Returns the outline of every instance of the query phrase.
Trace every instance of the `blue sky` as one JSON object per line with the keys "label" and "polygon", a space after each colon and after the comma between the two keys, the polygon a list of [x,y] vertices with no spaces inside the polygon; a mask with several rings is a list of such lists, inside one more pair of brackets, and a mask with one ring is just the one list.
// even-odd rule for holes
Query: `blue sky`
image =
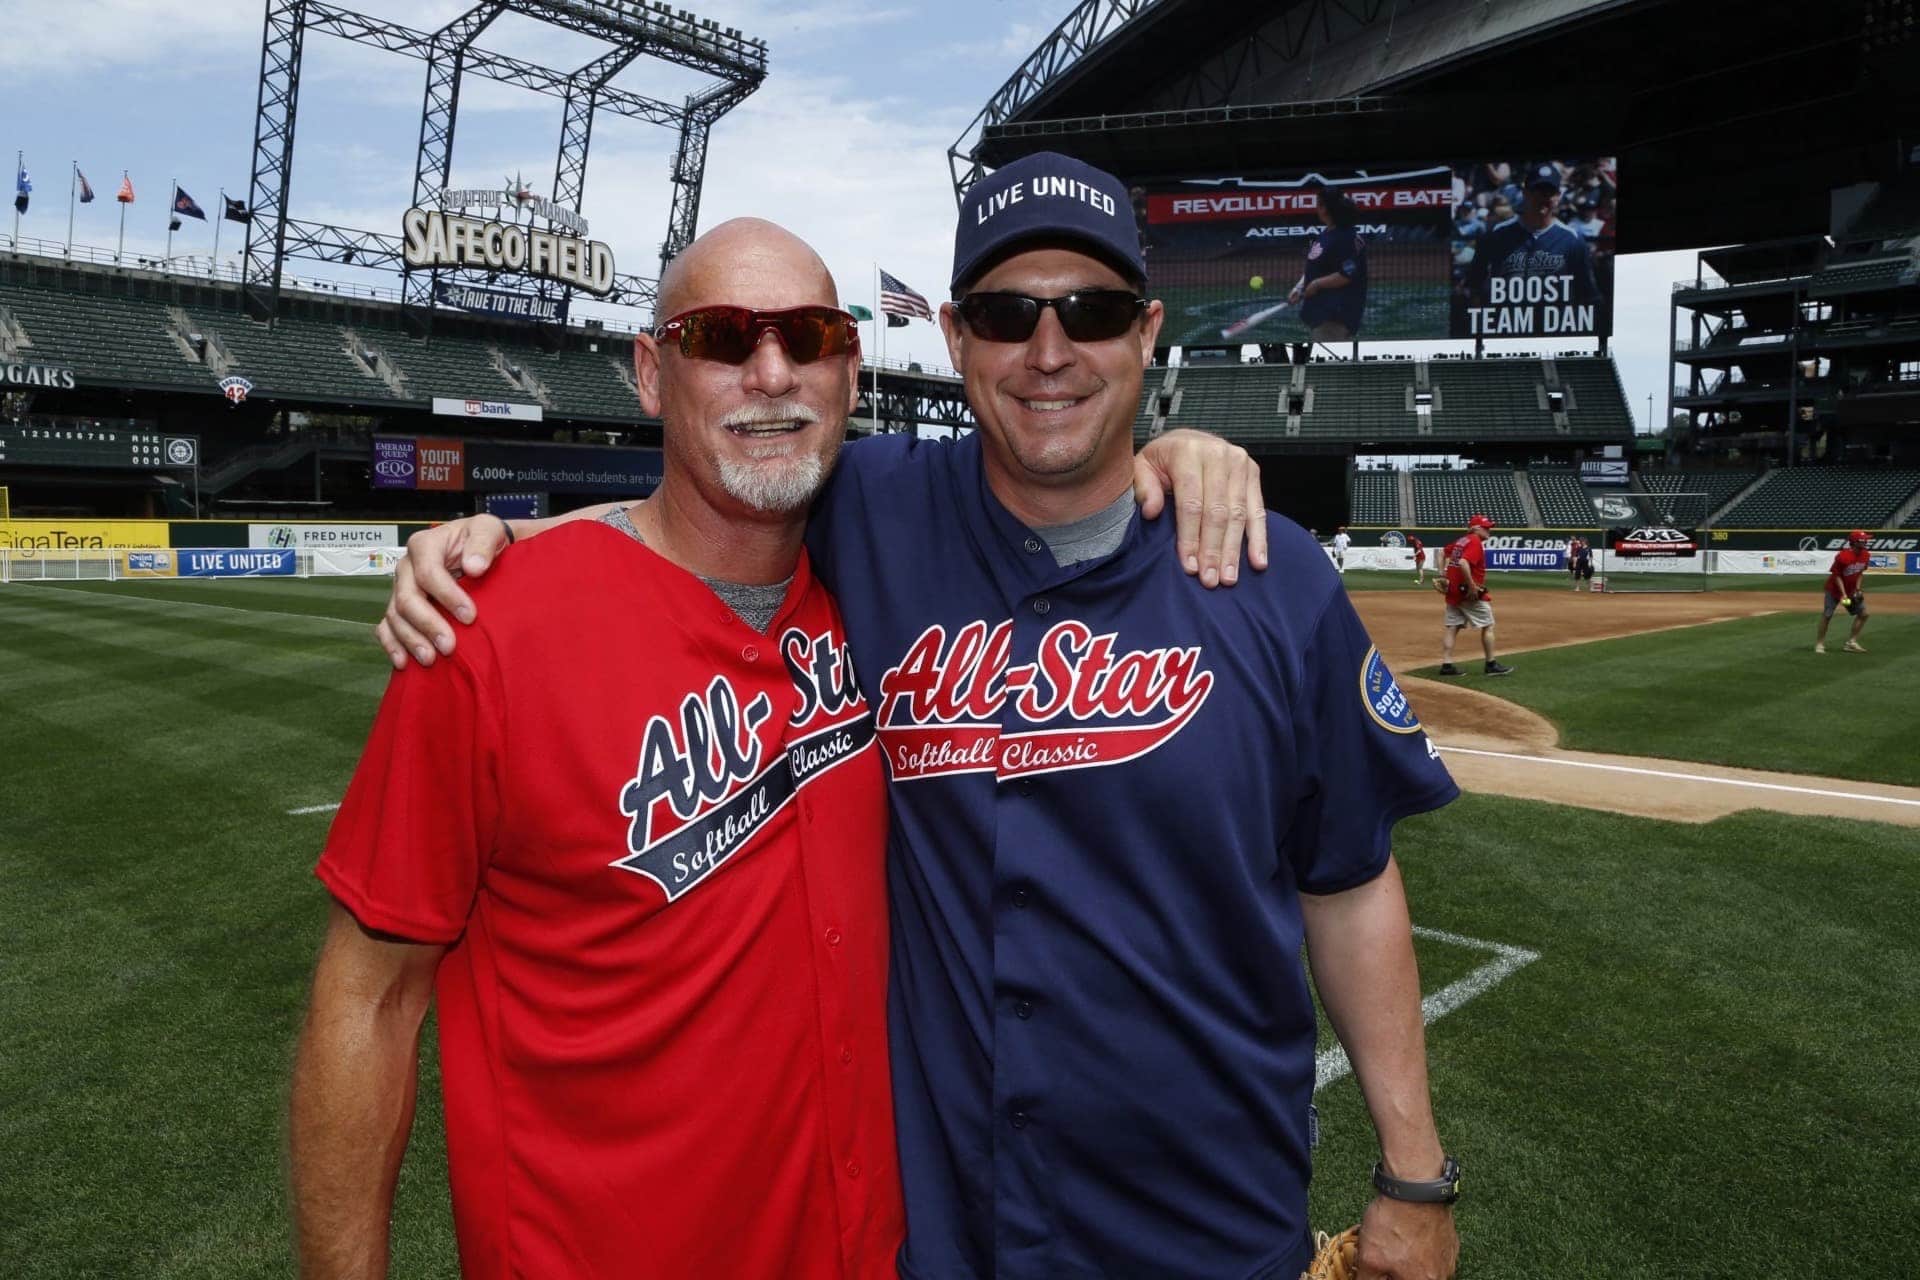
{"label": "blue sky", "polygon": [[[780,221],[815,244],[839,279],[845,300],[870,305],[875,262],[938,301],[950,255],[954,207],[944,151],[1023,58],[1073,6],[1073,0],[790,0],[706,0],[686,7],[769,43],[769,76],[763,87],[715,128],[708,156],[700,225],[750,213]],[[0,149],[23,149],[36,189],[20,234],[60,242],[66,234],[70,162],[77,159],[99,197],[79,211],[75,241],[112,248],[120,211],[111,196],[126,168],[139,195],[126,220],[128,250],[158,254],[165,242],[166,201],[174,178],[212,213],[221,188],[243,195],[250,169],[263,6],[253,0],[0,0]],[[425,64],[315,35],[306,42],[291,203],[294,216],[397,234],[410,194]],[[583,211],[623,271],[653,276],[671,199],[667,175],[675,136],[664,128],[602,114],[596,122]],[[470,78],[463,86],[452,185],[490,186],[515,173],[550,191],[561,112],[559,100]],[[1691,253],[1625,257],[1618,266],[1616,353],[1637,418],[1653,392],[1656,417],[1664,413],[1669,280],[1692,273]],[[604,46],[507,14],[482,39],[486,47],[549,65],[582,65]],[[343,6],[427,30],[466,7],[446,0],[340,0]],[[677,101],[697,83],[678,68],[642,59],[617,82],[644,95]],[[887,356],[946,363],[937,328],[921,322],[887,333]],[[214,228],[189,220],[173,242],[174,253],[210,254]],[[352,277],[353,269],[297,263],[296,274]],[[221,257],[235,260],[242,227],[226,224]],[[1632,173],[1624,172],[1623,217],[1633,216]]]}

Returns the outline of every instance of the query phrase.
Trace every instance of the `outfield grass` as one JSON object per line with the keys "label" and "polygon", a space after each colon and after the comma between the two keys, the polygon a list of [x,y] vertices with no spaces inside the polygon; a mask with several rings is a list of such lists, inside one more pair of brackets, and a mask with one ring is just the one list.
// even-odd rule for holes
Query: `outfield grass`
{"label": "outfield grass", "polygon": [[[280,1277],[290,1273],[281,1153],[286,1072],[325,908],[310,870],[328,819],[284,811],[339,798],[387,672],[366,634],[383,582],[240,583],[0,587],[0,744],[11,763],[0,824],[0,1276]],[[1911,1100],[1920,1091],[1919,832],[1869,824],[1747,815],[1700,827],[1471,796],[1402,826],[1399,850],[1420,925],[1538,951],[1541,958],[1429,1029],[1443,1134],[1468,1169],[1461,1219],[1469,1278],[1896,1275],[1920,1250],[1910,1219],[1894,1212],[1920,1132]],[[430,1035],[419,1113],[395,1208],[395,1277],[438,1277],[456,1272]],[[1341,1226],[1363,1207],[1372,1142],[1351,1077],[1325,1089],[1314,1221]],[[1421,938],[1423,985],[1430,993],[1478,969],[1486,953]]]}
{"label": "outfield grass", "polygon": [[[1920,831],[1881,825],[1747,813],[1706,825],[1676,824],[1472,795],[1401,826],[1398,846],[1416,921],[1536,950],[1542,958],[1428,1030],[1433,1086],[1444,1141],[1464,1164],[1463,1275],[1478,1280],[1602,1277],[1612,1280],[1743,1280],[1911,1274],[1920,1236],[1903,1188],[1920,1135],[1912,1100],[1920,1091],[1920,937]],[[1349,1224],[1364,1207],[1374,1146],[1353,1080],[1325,1089],[1312,1219],[1327,1227]]]}
{"label": "outfield grass", "polygon": [[[1757,617],[1531,652],[1513,657],[1518,675],[1483,689],[1539,712],[1558,727],[1563,748],[1640,755],[1920,786],[1920,732],[1914,721],[1920,695],[1920,615],[1875,615],[1861,638],[1869,654],[1841,653],[1850,620],[1836,613],[1825,656],[1811,652],[1817,614],[1810,612]],[[1409,674],[1431,676],[1436,668],[1426,667]]]}

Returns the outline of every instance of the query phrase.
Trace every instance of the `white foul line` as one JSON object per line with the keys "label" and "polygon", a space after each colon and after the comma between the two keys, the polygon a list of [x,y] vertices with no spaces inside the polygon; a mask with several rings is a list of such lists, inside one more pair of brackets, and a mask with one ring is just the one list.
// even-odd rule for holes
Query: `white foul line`
{"label": "white foul line", "polygon": [[287,809],[286,813],[291,816],[297,816],[336,811],[342,806],[339,802]]}
{"label": "white foul line", "polygon": [[1883,796],[1866,793],[1805,787],[1674,771],[1668,771],[1578,760],[1436,745],[1444,752],[1614,772],[1669,779],[1691,781],[1815,796],[1916,807],[1920,807],[1920,800]]}
{"label": "white foul line", "polygon": [[[1496,958],[1441,990],[1422,998],[1423,1023],[1432,1024],[1539,958],[1538,952],[1510,945],[1486,941],[1414,925],[1412,932],[1415,936],[1450,945],[1491,952]],[[1343,1047],[1336,1043],[1316,1056],[1315,1092],[1351,1073],[1351,1063]]]}

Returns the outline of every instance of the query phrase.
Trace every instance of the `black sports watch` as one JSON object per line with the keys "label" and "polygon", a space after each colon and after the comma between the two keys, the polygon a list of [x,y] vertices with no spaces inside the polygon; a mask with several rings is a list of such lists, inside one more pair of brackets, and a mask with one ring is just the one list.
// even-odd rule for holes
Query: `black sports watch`
{"label": "black sports watch", "polygon": [[1452,1156],[1445,1156],[1441,1175],[1436,1179],[1420,1180],[1399,1179],[1389,1176],[1381,1163],[1377,1162],[1372,1173],[1372,1183],[1379,1193],[1388,1198],[1411,1203],[1451,1205],[1457,1201],[1460,1195],[1461,1168]]}

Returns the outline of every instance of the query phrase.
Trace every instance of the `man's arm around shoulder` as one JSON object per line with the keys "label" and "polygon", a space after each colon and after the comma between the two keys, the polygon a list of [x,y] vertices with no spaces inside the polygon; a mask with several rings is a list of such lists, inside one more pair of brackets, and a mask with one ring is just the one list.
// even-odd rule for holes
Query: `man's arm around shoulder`
{"label": "man's arm around shoulder", "polygon": [[336,900],[317,965],[310,1002],[296,1052],[290,1101],[289,1158],[299,1274],[307,1280],[375,1280],[386,1275],[392,1198],[413,1118],[419,1034],[444,946],[418,944],[367,930]]}

